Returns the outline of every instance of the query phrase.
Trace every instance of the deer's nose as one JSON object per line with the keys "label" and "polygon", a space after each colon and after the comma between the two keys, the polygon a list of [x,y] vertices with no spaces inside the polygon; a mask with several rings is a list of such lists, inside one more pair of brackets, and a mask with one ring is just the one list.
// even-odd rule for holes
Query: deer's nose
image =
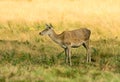
{"label": "deer's nose", "polygon": [[39,34],[40,35],[42,35],[41,31]]}

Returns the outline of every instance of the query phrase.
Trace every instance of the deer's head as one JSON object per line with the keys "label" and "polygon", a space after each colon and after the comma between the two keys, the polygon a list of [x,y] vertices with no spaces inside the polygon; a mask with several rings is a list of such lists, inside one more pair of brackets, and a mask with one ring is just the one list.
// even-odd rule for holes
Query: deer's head
{"label": "deer's head", "polygon": [[52,31],[53,27],[52,24],[48,24],[50,25],[46,24],[45,26],[46,28],[38,34],[43,35],[50,35]]}

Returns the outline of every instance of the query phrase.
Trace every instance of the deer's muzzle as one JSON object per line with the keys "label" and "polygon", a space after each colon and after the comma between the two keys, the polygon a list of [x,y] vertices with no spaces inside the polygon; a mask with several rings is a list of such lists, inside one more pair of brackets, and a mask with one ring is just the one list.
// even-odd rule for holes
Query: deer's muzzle
{"label": "deer's muzzle", "polygon": [[39,35],[43,35],[40,31]]}

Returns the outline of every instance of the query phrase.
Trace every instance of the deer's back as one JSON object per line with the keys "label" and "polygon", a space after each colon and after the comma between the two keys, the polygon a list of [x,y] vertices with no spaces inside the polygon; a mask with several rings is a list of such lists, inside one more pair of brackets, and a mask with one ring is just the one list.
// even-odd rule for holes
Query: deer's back
{"label": "deer's back", "polygon": [[78,29],[70,31],[65,31],[58,36],[62,39],[63,39],[64,44],[65,42],[70,43],[79,43],[83,41],[89,40],[89,39],[91,32],[89,29],[85,28],[80,28],[82,29]]}

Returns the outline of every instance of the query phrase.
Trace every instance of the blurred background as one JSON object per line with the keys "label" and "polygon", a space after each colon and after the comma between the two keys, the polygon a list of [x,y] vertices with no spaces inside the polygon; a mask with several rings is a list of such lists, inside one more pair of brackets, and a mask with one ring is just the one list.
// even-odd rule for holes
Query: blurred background
{"label": "blurred background", "polygon": [[[80,26],[85,27],[91,28],[92,31],[93,29],[93,37],[94,35],[98,37],[95,37],[95,38],[99,39],[100,37],[109,38],[113,38],[118,37],[119,33],[120,21],[120,15],[119,17],[120,11],[120,4],[119,6],[120,1],[118,0],[88,0],[90,1],[86,0],[50,0],[0,0],[0,23],[5,23],[9,21],[15,22],[17,23],[24,22],[33,23],[35,22],[44,24],[45,23],[51,23],[56,26],[57,30],[68,30],[78,28],[80,28]],[[94,40],[94,36],[93,38]]]}

